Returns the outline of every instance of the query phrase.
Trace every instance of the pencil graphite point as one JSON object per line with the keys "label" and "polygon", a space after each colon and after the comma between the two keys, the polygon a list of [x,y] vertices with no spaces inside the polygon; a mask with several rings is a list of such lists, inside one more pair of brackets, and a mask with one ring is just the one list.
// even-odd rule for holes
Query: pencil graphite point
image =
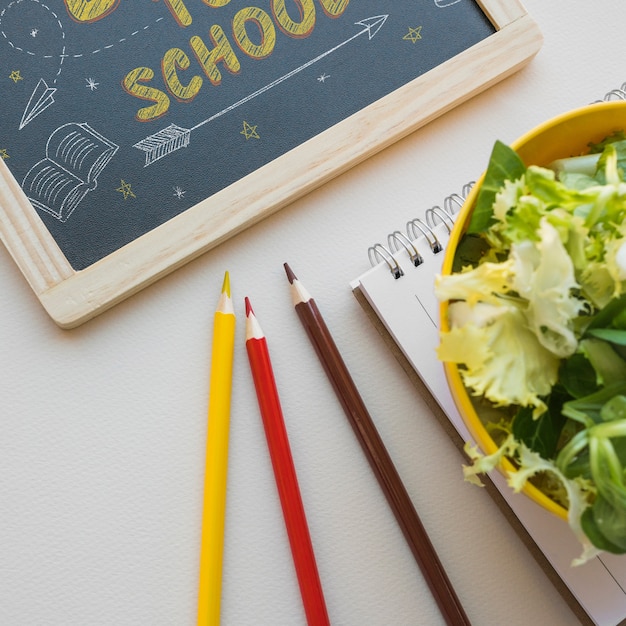
{"label": "pencil graphite point", "polygon": [[303,303],[311,301],[312,297],[304,287],[294,273],[288,264],[284,262],[284,267],[291,286],[291,293],[294,306]]}
{"label": "pencil graphite point", "polygon": [[293,284],[294,280],[297,280],[297,278],[288,264],[289,263],[284,263],[284,268],[286,272],[288,280],[289,280],[290,284]]}
{"label": "pencil graphite point", "polygon": [[225,293],[230,299],[231,295],[231,291],[229,273],[230,272],[226,271],[224,277],[222,288],[222,293]]}
{"label": "pencil graphite point", "polygon": [[263,339],[265,335],[254,313],[248,297],[245,298],[246,320],[246,341],[253,339]]}
{"label": "pencil graphite point", "polygon": [[224,276],[224,279],[217,308],[217,312],[225,314],[234,314],[233,303],[232,304],[230,281],[229,274],[227,271]]}

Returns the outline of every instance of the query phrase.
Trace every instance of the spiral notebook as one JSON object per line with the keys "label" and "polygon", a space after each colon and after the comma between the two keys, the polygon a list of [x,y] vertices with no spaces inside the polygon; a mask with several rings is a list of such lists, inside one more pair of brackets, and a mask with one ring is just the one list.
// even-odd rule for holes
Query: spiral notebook
{"label": "spiral notebook", "polygon": [[[438,341],[438,304],[434,294],[434,277],[441,269],[446,244],[457,214],[473,183],[469,183],[459,192],[447,196],[441,206],[430,207],[407,223],[403,230],[396,230],[389,233],[385,244],[378,243],[370,247],[368,252],[372,268],[350,283],[354,293],[404,368],[459,447],[471,439],[448,389],[442,365],[437,359],[435,351]],[[571,561],[580,555],[580,545],[571,533],[562,533],[563,521],[539,507],[527,497],[513,493],[500,472],[492,472],[487,485],[502,510],[550,578],[578,616],[584,623],[608,626],[626,624],[626,558],[607,554],[602,555],[580,567],[571,567]],[[621,88],[607,93],[603,99],[626,99],[626,82]]]}

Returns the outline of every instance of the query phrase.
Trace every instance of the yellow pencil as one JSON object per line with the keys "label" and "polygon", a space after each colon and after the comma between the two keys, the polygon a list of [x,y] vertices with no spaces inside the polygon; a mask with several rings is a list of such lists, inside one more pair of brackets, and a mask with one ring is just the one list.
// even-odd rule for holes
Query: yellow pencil
{"label": "yellow pencil", "polygon": [[218,305],[214,319],[208,413],[208,427],[206,451],[206,463],[200,560],[198,610],[198,626],[218,626],[220,622],[220,611],[226,496],[228,447],[235,327],[235,318],[231,295],[229,275],[226,271]]}

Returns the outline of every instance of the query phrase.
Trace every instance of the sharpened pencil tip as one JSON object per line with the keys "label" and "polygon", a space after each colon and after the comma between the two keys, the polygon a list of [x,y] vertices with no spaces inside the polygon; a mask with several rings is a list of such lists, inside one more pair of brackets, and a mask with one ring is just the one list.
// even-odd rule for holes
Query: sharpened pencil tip
{"label": "sharpened pencil tip", "polygon": [[263,339],[265,336],[263,331],[252,308],[248,296],[245,298],[246,320],[245,324],[246,328],[246,342],[251,339]]}
{"label": "sharpened pencil tip", "polygon": [[293,272],[288,264],[284,262],[284,267],[291,286],[290,289],[294,306],[297,306],[298,304],[312,300],[310,295],[303,286]]}
{"label": "sharpened pencil tip", "polygon": [[224,277],[222,288],[222,293],[225,293],[230,299],[231,295],[231,289],[230,284],[229,273],[230,272],[226,271]]}
{"label": "sharpened pencil tip", "polygon": [[216,313],[219,313],[234,316],[233,304],[231,296],[231,290],[229,273],[225,272],[222,288],[216,310]]}
{"label": "sharpened pencil tip", "polygon": [[288,264],[289,263],[284,263],[284,268],[286,272],[290,284],[293,284],[294,280],[297,280],[297,278]]}

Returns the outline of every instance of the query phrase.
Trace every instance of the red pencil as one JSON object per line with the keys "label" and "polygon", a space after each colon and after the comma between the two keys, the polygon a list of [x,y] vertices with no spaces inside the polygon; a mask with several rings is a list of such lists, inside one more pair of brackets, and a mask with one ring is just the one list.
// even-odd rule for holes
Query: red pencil
{"label": "red pencil", "polygon": [[309,626],[328,625],[329,621],[308,527],[286,430],[265,336],[250,305],[249,299],[246,297],[246,347],[275,477],[307,621]]}

